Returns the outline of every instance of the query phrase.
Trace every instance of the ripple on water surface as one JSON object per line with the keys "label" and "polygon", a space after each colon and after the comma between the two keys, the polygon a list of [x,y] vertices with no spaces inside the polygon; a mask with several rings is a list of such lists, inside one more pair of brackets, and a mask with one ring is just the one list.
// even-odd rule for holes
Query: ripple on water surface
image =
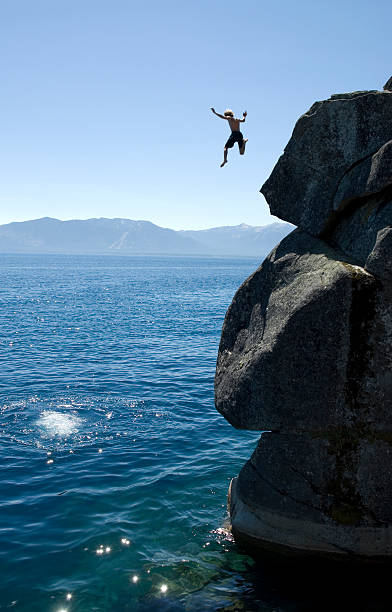
{"label": "ripple on water surface", "polygon": [[[31,396],[25,400],[5,402],[0,409],[4,448],[10,450],[3,480],[3,524],[7,524],[7,544],[0,553],[0,559],[8,564],[8,571],[3,575],[10,595],[6,603],[17,600],[20,609],[34,609],[34,597],[28,608],[25,592],[31,589],[41,594],[39,601],[67,606],[66,595],[72,593],[72,610],[161,609],[184,609],[184,597],[190,610],[192,596],[197,609],[203,589],[222,603],[222,592],[210,593],[211,583],[226,580],[227,562],[234,552],[230,534],[223,526],[228,479],[233,473],[227,457],[238,452],[238,435],[233,436],[234,445],[230,448],[231,429],[211,407],[194,408],[191,416],[187,402],[174,406],[163,402],[128,400],[108,394],[85,397],[78,394],[54,397]],[[249,457],[257,436],[244,433],[241,452]],[[22,568],[25,577],[23,586],[14,571]],[[237,564],[242,557],[235,552]]]}
{"label": "ripple on water surface", "polygon": [[[0,459],[2,464],[0,487],[0,608],[32,612],[153,611],[255,610],[283,612],[321,609],[335,582],[329,578],[314,596],[308,593],[314,583],[309,571],[288,573],[296,579],[284,588],[281,569],[273,574],[265,567],[260,569],[235,546],[225,524],[227,490],[230,478],[237,474],[258,441],[258,432],[237,432],[215,411],[213,403],[213,378],[221,327],[225,311],[239,285],[261,263],[256,259],[162,258],[51,256],[0,256]],[[383,610],[379,600],[368,610]],[[356,590],[370,581],[356,580]]]}

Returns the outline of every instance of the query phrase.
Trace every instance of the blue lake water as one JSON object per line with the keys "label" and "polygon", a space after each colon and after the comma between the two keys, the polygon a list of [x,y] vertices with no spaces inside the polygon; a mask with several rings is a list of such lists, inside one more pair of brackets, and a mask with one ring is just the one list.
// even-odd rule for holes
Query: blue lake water
{"label": "blue lake water", "polygon": [[0,608],[26,611],[68,612],[146,610],[263,610],[272,612],[322,609],[303,596],[309,590],[308,579],[304,578],[305,589],[298,593],[294,587],[284,588],[237,548],[227,529],[226,498],[229,480],[236,475],[258,441],[259,433],[235,431],[215,410],[213,402],[213,378],[222,322],[227,308],[239,284],[261,263],[257,259],[59,256],[0,256],[0,476]]}
{"label": "blue lake water", "polygon": [[23,610],[83,610],[190,609],[231,603],[233,576],[251,560],[237,553],[225,527],[227,483],[253,451],[258,434],[235,431],[213,408],[213,377],[221,326],[225,312],[237,287],[258,264],[255,260],[113,257],[35,256],[1,256],[0,363],[1,498],[0,521],[0,572],[2,584],[1,605]]}

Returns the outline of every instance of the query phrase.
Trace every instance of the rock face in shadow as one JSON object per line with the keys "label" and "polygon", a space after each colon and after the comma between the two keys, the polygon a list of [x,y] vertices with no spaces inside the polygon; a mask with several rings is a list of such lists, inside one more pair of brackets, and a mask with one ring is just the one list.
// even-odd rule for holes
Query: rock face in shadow
{"label": "rock face in shadow", "polygon": [[342,94],[316,104],[300,119],[281,159],[262,189],[273,213],[300,226],[287,236],[238,290],[225,317],[216,368],[215,391],[216,408],[237,428],[265,431],[253,455],[230,485],[229,506],[234,536],[251,550],[266,547],[285,551],[365,558],[391,557],[392,551],[392,91]]}

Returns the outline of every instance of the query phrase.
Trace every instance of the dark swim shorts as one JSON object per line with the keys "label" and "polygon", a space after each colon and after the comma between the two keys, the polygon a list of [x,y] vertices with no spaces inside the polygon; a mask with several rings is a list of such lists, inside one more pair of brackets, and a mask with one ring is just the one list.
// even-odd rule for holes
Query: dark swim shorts
{"label": "dark swim shorts", "polygon": [[236,141],[240,150],[243,144],[243,136],[241,132],[239,131],[233,131],[230,136],[225,145],[225,148],[232,148],[234,145]]}

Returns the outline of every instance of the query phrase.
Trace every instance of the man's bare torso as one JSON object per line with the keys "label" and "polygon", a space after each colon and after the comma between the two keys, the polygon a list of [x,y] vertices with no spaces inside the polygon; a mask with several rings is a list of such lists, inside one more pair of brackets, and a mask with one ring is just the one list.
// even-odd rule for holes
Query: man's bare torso
{"label": "man's bare torso", "polygon": [[236,118],[233,118],[229,117],[227,119],[232,132],[236,131],[240,131],[240,120]]}

